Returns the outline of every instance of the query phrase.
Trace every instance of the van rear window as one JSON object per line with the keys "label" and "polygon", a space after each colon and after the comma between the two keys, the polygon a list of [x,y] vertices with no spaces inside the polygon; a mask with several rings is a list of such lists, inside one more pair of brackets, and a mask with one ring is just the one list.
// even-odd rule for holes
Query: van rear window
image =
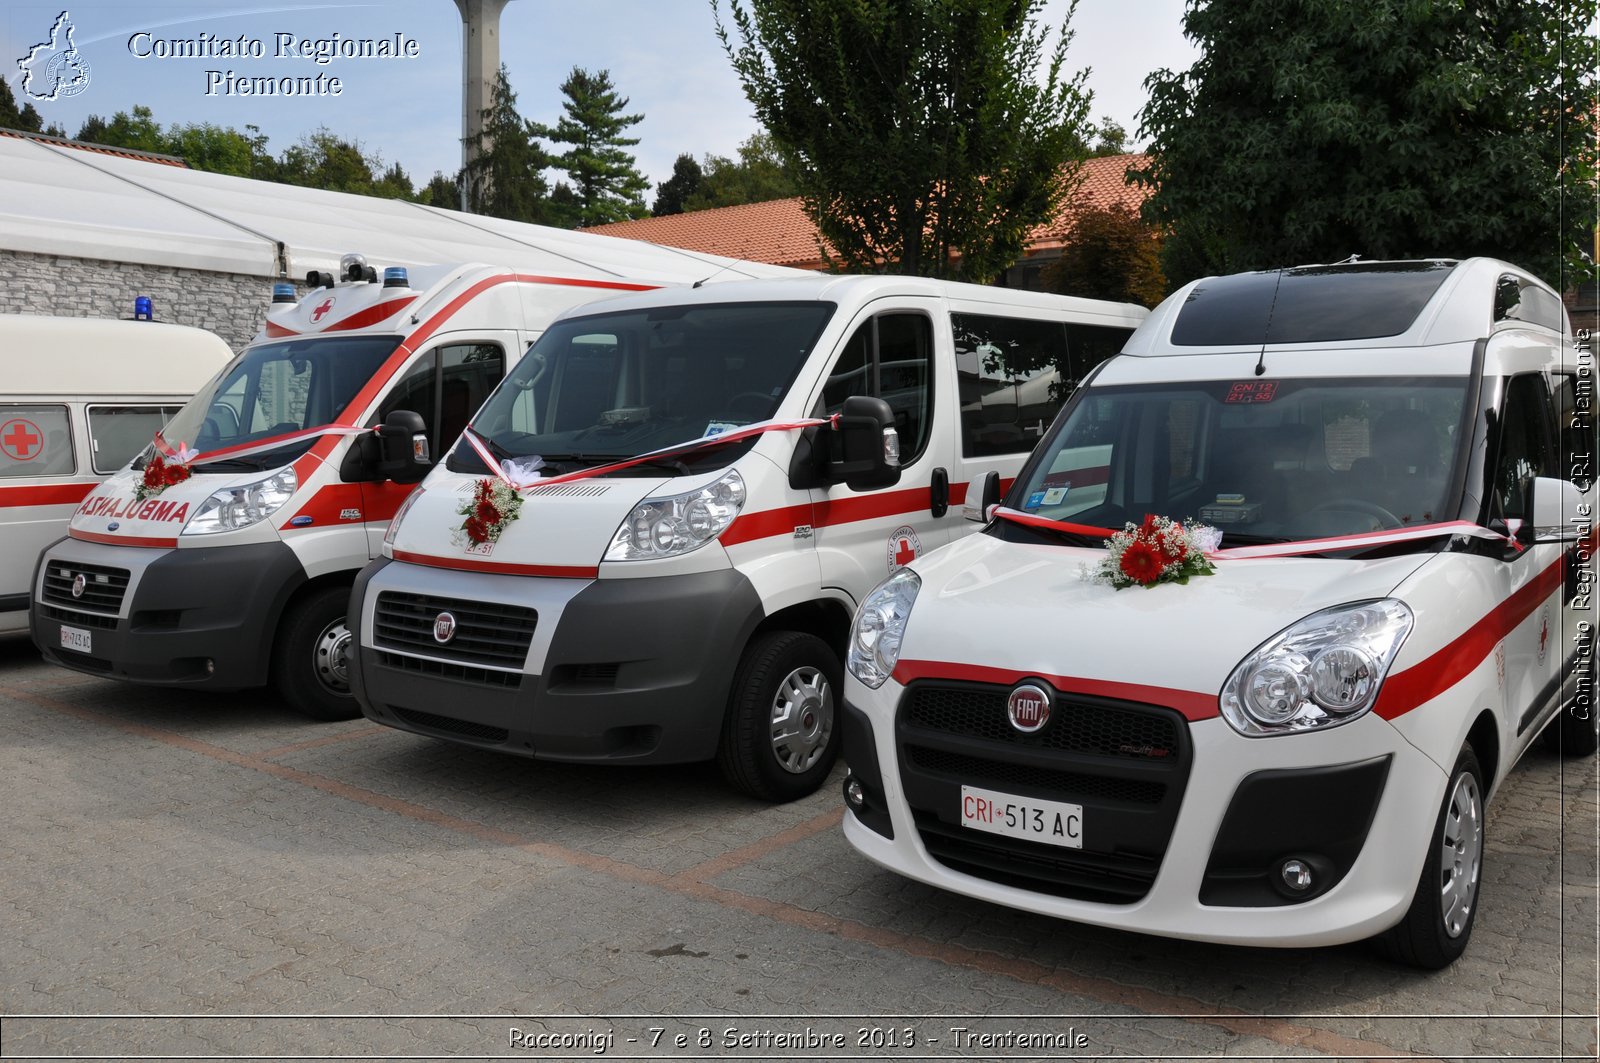
{"label": "van rear window", "polygon": [[1170,342],[1179,346],[1242,346],[1345,341],[1393,336],[1406,332],[1456,264],[1452,262],[1383,262],[1304,267],[1215,278],[1201,282],[1189,295],[1175,322]]}

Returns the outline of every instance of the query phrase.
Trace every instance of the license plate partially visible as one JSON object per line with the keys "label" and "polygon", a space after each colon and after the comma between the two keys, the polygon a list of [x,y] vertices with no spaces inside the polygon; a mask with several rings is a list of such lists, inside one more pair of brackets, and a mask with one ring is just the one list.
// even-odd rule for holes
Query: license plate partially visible
{"label": "license plate partially visible", "polygon": [[1039,843],[1082,849],[1083,809],[1081,805],[1019,796],[963,785],[961,789],[961,824],[968,828]]}
{"label": "license plate partially visible", "polygon": [[92,653],[92,633],[86,630],[64,626],[60,627],[60,648],[86,653]]}

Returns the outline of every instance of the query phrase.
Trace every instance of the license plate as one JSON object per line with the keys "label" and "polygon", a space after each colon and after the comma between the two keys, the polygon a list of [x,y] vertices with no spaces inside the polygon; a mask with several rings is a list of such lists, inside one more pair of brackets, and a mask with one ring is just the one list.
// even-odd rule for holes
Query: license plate
{"label": "license plate", "polygon": [[86,653],[92,653],[92,633],[86,630],[63,626],[60,629],[60,642],[61,648]]}
{"label": "license plate", "polygon": [[967,828],[1040,843],[1082,849],[1083,809],[1081,805],[1012,795],[964,785],[961,789],[961,824]]}

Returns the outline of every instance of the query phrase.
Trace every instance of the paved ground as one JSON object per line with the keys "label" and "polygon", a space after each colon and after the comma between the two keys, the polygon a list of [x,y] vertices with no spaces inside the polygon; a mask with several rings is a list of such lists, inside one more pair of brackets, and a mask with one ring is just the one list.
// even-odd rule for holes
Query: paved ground
{"label": "paved ground", "polygon": [[1434,976],[1391,966],[1359,945],[1329,950],[1253,950],[1175,942],[1067,924],[951,896],[895,877],[856,857],[840,836],[837,785],[789,807],[758,806],[727,792],[710,769],[605,770],[523,762],[353,722],[309,724],[264,695],[206,696],[121,686],[46,667],[24,640],[0,639],[0,1058],[696,1058],[1064,1058],[1461,1057],[1594,1058],[1596,1046],[1596,764],[1531,754],[1492,806],[1483,907],[1467,957]]}

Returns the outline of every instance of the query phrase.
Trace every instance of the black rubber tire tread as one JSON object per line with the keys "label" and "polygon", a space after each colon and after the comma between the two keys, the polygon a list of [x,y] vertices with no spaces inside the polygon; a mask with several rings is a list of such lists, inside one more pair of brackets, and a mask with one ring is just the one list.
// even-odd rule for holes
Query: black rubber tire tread
{"label": "black rubber tire tread", "polygon": [[[1433,828],[1428,837],[1428,853],[1410,907],[1399,923],[1373,940],[1378,950],[1392,960],[1416,968],[1438,970],[1449,966],[1463,953],[1470,939],[1476,916],[1482,904],[1484,880],[1481,853],[1478,884],[1467,924],[1461,935],[1453,939],[1445,934],[1437,900],[1440,869],[1440,838],[1450,797],[1462,772],[1469,771],[1477,782],[1480,803],[1484,802],[1487,789],[1475,752],[1469,743],[1462,750],[1450,775]],[[1484,805],[1485,828],[1487,818]]]}
{"label": "black rubber tire tread", "polygon": [[[717,754],[718,765],[729,784],[744,794],[773,803],[786,803],[814,793],[826,780],[837,759],[842,737],[842,671],[835,653],[822,639],[808,633],[795,631],[771,631],[758,636],[747,646],[736,671]],[[817,667],[827,679],[833,695],[834,720],[828,746],[822,758],[808,770],[797,775],[782,769],[771,753],[769,732],[770,710],[775,694],[774,685],[805,662]]]}
{"label": "black rubber tire tread", "polygon": [[294,601],[285,612],[279,626],[273,649],[272,674],[274,688],[295,710],[312,719],[333,721],[353,719],[361,715],[360,707],[352,694],[336,695],[326,689],[314,673],[310,663],[313,642],[329,622],[345,616],[350,595],[349,586],[335,585],[320,588]]}

